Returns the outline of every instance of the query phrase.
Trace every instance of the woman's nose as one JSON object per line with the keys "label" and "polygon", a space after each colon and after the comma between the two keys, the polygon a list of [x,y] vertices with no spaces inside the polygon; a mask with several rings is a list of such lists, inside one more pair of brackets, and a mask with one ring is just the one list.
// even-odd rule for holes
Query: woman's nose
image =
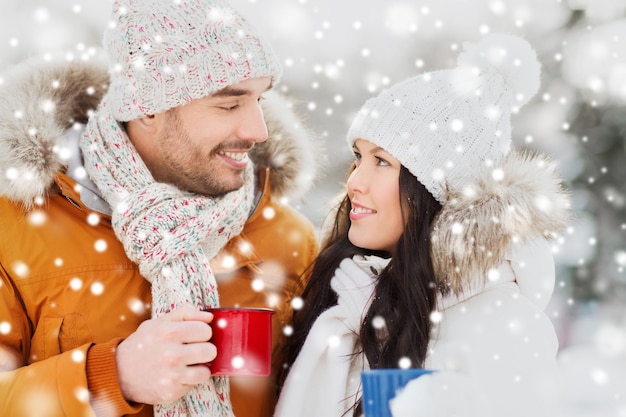
{"label": "woman's nose", "polygon": [[350,193],[358,193],[356,192],[362,193],[366,192],[367,188],[366,182],[364,180],[363,170],[359,167],[356,167],[352,172],[349,177],[347,181],[347,188]]}

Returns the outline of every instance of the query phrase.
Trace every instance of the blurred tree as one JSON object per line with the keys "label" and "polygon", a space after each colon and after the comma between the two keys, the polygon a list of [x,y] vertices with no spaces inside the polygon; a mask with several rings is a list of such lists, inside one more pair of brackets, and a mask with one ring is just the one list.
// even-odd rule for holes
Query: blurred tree
{"label": "blurred tree", "polygon": [[626,107],[612,104],[596,106],[583,102],[578,105],[578,114],[571,127],[571,131],[578,137],[584,162],[583,173],[572,182],[575,191],[588,192],[591,197],[587,199],[587,211],[595,218],[597,234],[592,238],[597,246],[597,256],[590,261],[575,268],[573,275],[573,297],[578,300],[603,300],[614,298],[626,301],[626,277],[623,270],[626,262]]}

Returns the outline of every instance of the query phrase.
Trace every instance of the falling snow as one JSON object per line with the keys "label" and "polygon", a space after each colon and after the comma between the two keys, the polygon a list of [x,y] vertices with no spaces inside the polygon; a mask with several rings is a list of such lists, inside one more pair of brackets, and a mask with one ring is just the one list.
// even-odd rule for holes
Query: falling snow
{"label": "falling snow", "polygon": [[[513,118],[513,134],[515,142],[555,156],[559,170],[571,187],[576,221],[554,245],[557,267],[557,288],[547,311],[555,324],[561,345],[560,361],[564,372],[563,385],[569,388],[572,416],[586,415],[579,409],[596,410],[598,416],[626,415],[626,390],[615,381],[626,381],[626,271],[626,170],[624,145],[626,88],[626,2],[620,0],[432,0],[400,0],[392,2],[362,0],[232,0],[272,42],[284,65],[284,76],[276,88],[298,99],[300,111],[320,137],[325,138],[329,162],[324,179],[300,202],[292,202],[319,226],[328,209],[327,203],[340,189],[351,155],[343,139],[349,123],[364,100],[396,82],[420,72],[452,66],[463,43],[490,32],[502,31],[525,36],[536,48],[544,68],[541,90],[538,95]],[[95,2],[84,0],[22,0],[18,8],[9,1],[0,4],[0,14],[5,17],[0,29],[0,54],[4,67],[35,54],[47,56],[61,52],[69,61],[93,57],[107,22],[111,1]],[[29,276],[28,265],[18,262],[9,266],[17,277]],[[28,220],[36,227],[46,223],[44,212],[34,210]],[[255,279],[252,284],[257,292],[281,283]],[[129,309],[139,314],[150,308],[137,300],[129,300]],[[12,168],[1,174],[9,179],[26,178],[28,174]],[[68,283],[72,291],[83,290],[83,281],[78,276]],[[95,296],[107,291],[100,283],[93,283],[88,290]],[[460,132],[464,127],[463,120],[453,119],[449,128]],[[94,249],[101,253],[108,249],[105,240],[94,241]],[[85,221],[96,228],[101,219],[93,213]],[[48,113],[56,110],[50,101],[43,101],[40,108]],[[11,331],[9,323],[0,323],[0,335]],[[539,199],[536,206],[549,211],[546,199]],[[293,309],[302,308],[303,299],[292,299]],[[497,108],[485,109],[486,117],[496,117]],[[506,172],[493,171],[496,179],[506,178]],[[439,312],[430,316],[435,326],[440,320]],[[432,123],[427,127],[434,131],[445,127]],[[263,212],[264,217],[270,221],[276,213]],[[372,324],[381,329],[385,323],[375,319]],[[519,331],[519,323],[511,322],[511,331]],[[461,233],[464,225],[458,223],[453,231]],[[16,109],[14,117],[23,118],[23,111]],[[233,259],[225,257],[223,266],[229,266]],[[79,398],[87,398],[87,392],[77,391]],[[63,259],[58,258],[54,265],[63,266]],[[432,176],[444,175],[438,169]]]}

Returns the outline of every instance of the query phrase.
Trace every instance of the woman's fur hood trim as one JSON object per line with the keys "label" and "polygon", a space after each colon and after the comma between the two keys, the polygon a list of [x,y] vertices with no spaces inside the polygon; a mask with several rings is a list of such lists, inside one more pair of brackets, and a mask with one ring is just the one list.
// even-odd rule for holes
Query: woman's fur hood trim
{"label": "woman's fur hood trim", "polygon": [[530,152],[511,151],[498,169],[486,171],[482,177],[462,190],[449,190],[447,199],[436,219],[431,237],[431,250],[434,268],[442,290],[460,294],[470,284],[467,280],[479,277],[486,279],[489,270],[504,261],[513,245],[526,243],[538,237],[553,239],[564,232],[571,219],[569,195],[563,187],[555,162],[544,155]]}
{"label": "woman's fur hood trim", "polygon": [[[65,165],[62,155],[57,152],[59,139],[65,131],[76,123],[85,124],[89,115],[97,106],[108,87],[108,75],[106,65],[100,58],[89,61],[44,60],[35,58],[10,68],[0,76],[0,173],[0,195],[29,207],[37,198],[45,196],[52,185],[55,176]],[[288,100],[277,92],[269,91],[262,102],[269,135],[268,140],[256,145],[250,156],[258,170],[269,167],[271,171],[272,195],[277,198],[300,199],[313,186],[323,164],[322,142],[306,128]]]}

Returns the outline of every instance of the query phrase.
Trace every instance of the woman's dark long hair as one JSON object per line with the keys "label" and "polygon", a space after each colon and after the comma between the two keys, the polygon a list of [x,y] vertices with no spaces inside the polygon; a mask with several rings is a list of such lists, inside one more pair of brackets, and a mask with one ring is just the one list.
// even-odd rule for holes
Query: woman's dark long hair
{"label": "woman's dark long hair", "polygon": [[[376,296],[371,304],[360,330],[360,345],[371,369],[382,368],[398,368],[400,359],[408,358],[413,368],[423,367],[427,352],[431,329],[430,315],[436,306],[437,284],[430,253],[430,236],[435,218],[442,206],[406,168],[402,167],[399,177],[400,203],[406,226],[396,246],[395,254],[387,266],[379,275],[376,286]],[[341,261],[356,254],[390,255],[356,247],[348,240],[350,201],[346,195],[338,206],[332,230],[323,243],[321,252],[313,265],[304,275],[308,278],[301,296],[304,301],[303,307],[293,314],[293,332],[287,341],[285,370],[279,379],[281,385],[301,349],[310,330],[317,317],[328,308],[337,304],[337,294],[331,289],[330,282]],[[372,321],[378,317],[383,318],[386,325],[382,332],[373,325]],[[361,412],[360,400],[354,411],[355,416]]]}

